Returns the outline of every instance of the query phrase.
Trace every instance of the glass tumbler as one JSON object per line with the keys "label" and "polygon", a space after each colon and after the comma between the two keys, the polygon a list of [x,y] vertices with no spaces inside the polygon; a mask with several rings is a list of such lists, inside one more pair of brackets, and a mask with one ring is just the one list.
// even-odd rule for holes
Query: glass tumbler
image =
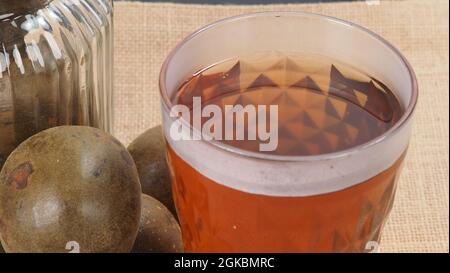
{"label": "glass tumbler", "polygon": [[[167,143],[168,157],[172,178],[174,197],[182,229],[186,252],[369,252],[377,248],[382,230],[393,204],[397,182],[410,139],[412,118],[418,95],[417,84],[413,70],[401,53],[381,37],[362,27],[336,18],[301,12],[268,12],[238,16],[215,22],[191,34],[172,51],[163,65],[160,77],[161,102],[164,133]],[[243,62],[222,74],[201,74],[225,60],[241,59],[256,53],[262,53],[262,59],[274,52],[307,56],[312,63],[319,56],[338,61],[369,75],[366,83],[348,79],[357,89],[376,85],[391,89],[398,102],[394,109],[402,112],[397,121],[386,131],[359,144],[337,151],[307,155],[287,155],[245,150],[240,146],[209,139],[192,140],[187,138],[174,138],[170,130],[174,124],[185,124],[183,134],[195,135],[199,131],[188,119],[170,114],[179,101],[175,100],[181,89],[186,90],[186,82],[201,81],[207,78],[220,81],[241,73],[237,78],[243,81]],[[218,84],[215,90],[204,80],[203,85],[197,83],[194,93],[204,98],[212,92],[221,93],[225,85]],[[335,76],[324,73],[325,80],[333,84]],[[367,98],[359,97],[352,104],[371,99],[369,92]],[[259,75],[259,83],[274,83]],[[363,125],[351,129],[357,133],[363,131]],[[271,91],[264,91],[259,96],[271,96]],[[305,131],[294,132],[301,136]],[[298,102],[308,103],[307,99]]]}

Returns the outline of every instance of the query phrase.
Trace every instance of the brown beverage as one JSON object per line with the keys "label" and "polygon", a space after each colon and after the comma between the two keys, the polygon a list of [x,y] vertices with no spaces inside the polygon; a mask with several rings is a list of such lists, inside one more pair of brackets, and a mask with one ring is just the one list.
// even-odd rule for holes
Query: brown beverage
{"label": "brown beverage", "polygon": [[[402,115],[402,107],[394,94],[381,82],[349,66],[321,56],[272,53],[263,53],[226,60],[201,70],[185,81],[172,98],[173,103],[187,105],[192,110],[193,97],[201,97],[203,105],[216,104],[224,111],[225,105],[278,105],[278,147],[268,154],[283,156],[314,156],[342,151],[365,143],[381,135],[392,127]],[[173,176],[174,195],[181,221],[185,246],[187,252],[295,252],[308,251],[321,252],[366,251],[368,241],[378,242],[381,228],[392,205],[399,168],[402,162],[403,156],[384,171],[362,183],[334,192],[308,196],[272,196],[268,194],[255,194],[231,187],[210,179],[180,157],[169,144],[169,160]],[[222,143],[245,151],[258,152],[260,140],[226,140]],[[230,170],[238,176],[240,170]],[[249,119],[244,119],[245,125],[249,125]],[[236,126],[245,130],[248,126]],[[302,179],[302,174],[298,174],[298,179]]]}
{"label": "brown beverage", "polygon": [[[353,68],[321,56],[286,55],[279,53],[264,53],[228,60],[209,67],[198,72],[181,86],[173,99],[174,103],[187,105],[192,109],[193,97],[201,97],[204,105],[214,104],[220,106],[225,113],[225,105],[278,105],[278,116],[279,145],[273,154],[299,156],[324,154],[347,149],[364,143],[386,132],[402,116],[402,109],[395,95],[381,82]],[[234,140],[224,142],[231,146],[258,153],[259,145],[258,140],[250,141]],[[244,119],[245,126],[235,126],[235,130],[241,128],[248,130],[248,119]]]}

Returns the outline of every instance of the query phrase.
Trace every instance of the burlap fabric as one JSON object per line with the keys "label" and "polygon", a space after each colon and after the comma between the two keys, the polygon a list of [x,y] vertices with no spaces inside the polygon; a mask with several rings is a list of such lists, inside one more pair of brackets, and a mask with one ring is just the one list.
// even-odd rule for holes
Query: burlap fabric
{"label": "burlap fabric", "polygon": [[447,0],[431,1],[412,0],[410,1],[381,1],[379,5],[369,5],[364,2],[319,4],[272,5],[268,6],[204,5],[192,5],[127,2],[117,2],[115,8],[115,127],[115,133],[126,145],[146,129],[160,123],[160,112],[158,86],[159,70],[170,49],[174,47],[183,37],[200,27],[217,19],[249,12],[274,10],[309,11],[333,16],[349,20],[364,26],[380,34],[400,49],[412,64],[418,77],[420,89],[420,99],[417,107],[413,137],[400,183],[394,207],[384,231],[381,247],[382,252],[449,252],[449,163],[448,159],[449,115],[449,69],[448,43],[449,39],[449,5]]}

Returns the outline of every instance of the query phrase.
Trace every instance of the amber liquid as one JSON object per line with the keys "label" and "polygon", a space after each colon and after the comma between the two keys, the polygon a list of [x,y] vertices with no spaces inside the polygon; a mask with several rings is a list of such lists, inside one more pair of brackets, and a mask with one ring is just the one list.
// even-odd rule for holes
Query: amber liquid
{"label": "amber liquid", "polygon": [[[332,193],[305,197],[280,197],[252,194],[224,186],[207,178],[178,156],[169,145],[168,154],[173,177],[174,196],[181,222],[186,251],[191,252],[359,252],[371,250],[365,247],[369,241],[379,241],[381,229],[391,208],[395,191],[396,179],[403,157],[382,173],[355,186]],[[279,155],[316,155],[337,152],[360,145],[382,134],[394,125],[402,114],[402,108],[394,94],[383,83],[350,67],[319,56],[306,56],[278,54],[263,54],[225,61],[198,72],[182,84],[173,98],[174,102],[192,107],[192,97],[200,96],[204,105],[215,104],[223,108],[227,105],[278,105],[279,117],[278,125],[279,139],[277,148],[269,153]],[[259,140],[227,140],[225,144],[245,150],[258,152]]]}

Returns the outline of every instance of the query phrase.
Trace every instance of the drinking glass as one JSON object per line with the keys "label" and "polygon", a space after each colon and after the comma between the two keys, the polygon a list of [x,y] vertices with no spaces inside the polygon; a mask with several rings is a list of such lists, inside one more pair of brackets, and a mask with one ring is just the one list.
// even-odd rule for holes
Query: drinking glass
{"label": "drinking glass", "polygon": [[[184,244],[187,252],[366,252],[374,250],[378,245],[382,230],[393,204],[397,183],[410,138],[412,119],[418,95],[416,78],[410,65],[400,52],[380,36],[364,28],[349,22],[322,15],[300,12],[265,12],[232,17],[208,25],[188,36],[170,53],[163,66],[160,77],[160,87],[164,134],[167,142],[168,158],[172,177],[174,197],[182,229]],[[398,120],[385,132],[363,143],[335,152],[310,155],[282,155],[246,150],[214,140],[198,140],[174,139],[171,135],[171,127],[176,123],[186,124],[184,134],[192,134],[198,129],[185,119],[173,116],[169,113],[176,103],[173,99],[185,81],[203,69],[231,58],[250,55],[259,52],[293,52],[307,56],[324,56],[356,68],[393,91],[403,112]]]}

